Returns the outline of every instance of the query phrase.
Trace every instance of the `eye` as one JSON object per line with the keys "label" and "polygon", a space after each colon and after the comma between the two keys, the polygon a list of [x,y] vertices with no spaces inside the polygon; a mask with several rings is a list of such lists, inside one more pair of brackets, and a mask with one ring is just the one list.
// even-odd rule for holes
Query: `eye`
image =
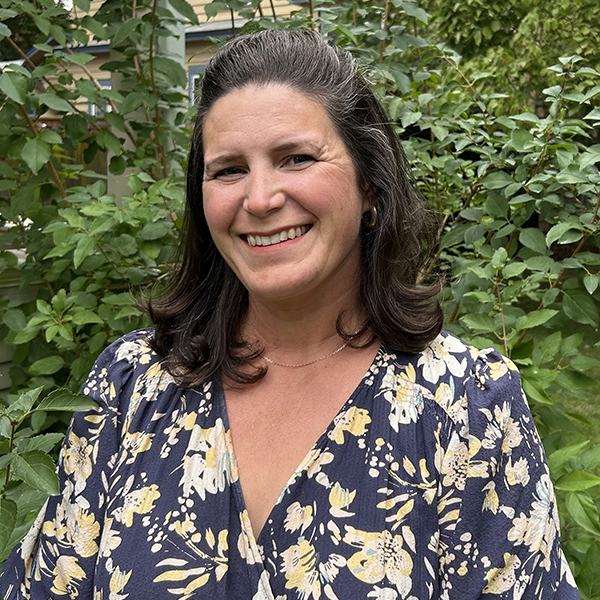
{"label": "eye", "polygon": [[312,156],[299,154],[300,155],[292,155],[286,159],[286,164],[292,166],[303,166],[309,164],[307,163],[315,162],[315,160]]}
{"label": "eye", "polygon": [[230,166],[232,167],[227,167],[216,172],[212,177],[214,179],[234,179],[244,174],[244,169],[240,167]]}

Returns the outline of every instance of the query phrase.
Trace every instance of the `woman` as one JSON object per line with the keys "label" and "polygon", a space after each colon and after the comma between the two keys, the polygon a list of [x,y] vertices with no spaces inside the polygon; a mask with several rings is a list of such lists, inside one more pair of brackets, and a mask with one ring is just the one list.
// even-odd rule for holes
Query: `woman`
{"label": "woman", "polygon": [[561,555],[555,501],[543,453],[513,365],[492,349],[478,351],[441,330],[441,311],[432,299],[438,289],[415,287],[416,277],[428,254],[427,215],[405,172],[403,154],[381,108],[348,56],[333,49],[312,32],[269,31],[235,39],[221,48],[207,67],[189,161],[185,236],[181,264],[166,295],[150,305],[156,331],[133,332],[115,343],[100,356],[82,391],[98,401],[98,411],[76,416],[66,439],[61,462],[62,497],[53,497],[7,565],[2,582],[3,598],[192,599],[305,600],[371,598],[383,599],[579,598],[568,567]]}

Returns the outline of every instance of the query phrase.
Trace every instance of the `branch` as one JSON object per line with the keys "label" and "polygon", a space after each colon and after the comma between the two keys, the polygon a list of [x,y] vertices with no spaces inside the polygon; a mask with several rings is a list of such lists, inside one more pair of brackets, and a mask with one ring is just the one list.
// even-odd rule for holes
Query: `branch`
{"label": "branch", "polygon": [[[385,31],[387,30],[387,26],[389,11],[389,0],[386,0],[385,5],[384,12],[384,16],[382,26],[382,30]],[[385,46],[385,39],[381,40],[379,58],[379,63],[382,63],[383,61]]]}

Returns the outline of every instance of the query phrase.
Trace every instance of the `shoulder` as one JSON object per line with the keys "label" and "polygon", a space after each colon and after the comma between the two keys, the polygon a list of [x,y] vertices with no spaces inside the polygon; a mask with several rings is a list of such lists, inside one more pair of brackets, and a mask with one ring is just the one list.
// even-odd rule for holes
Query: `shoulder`
{"label": "shoulder", "polygon": [[123,389],[127,387],[140,391],[142,382],[150,377],[154,379],[159,378],[167,385],[174,381],[163,365],[163,358],[152,349],[150,344],[154,334],[154,330],[149,328],[133,331],[123,336],[109,345],[98,357],[81,389],[83,394],[93,399],[101,405],[114,405]]}
{"label": "shoulder", "polygon": [[469,344],[447,331],[442,331],[422,352],[415,354],[389,353],[388,370],[387,378],[390,383],[390,373],[395,374],[396,385],[403,385],[403,380],[410,379],[423,397],[431,402],[458,426],[464,426],[467,421],[467,413],[477,412],[481,410],[492,410],[495,405],[512,400],[518,403],[525,402],[521,388],[519,373],[515,365],[495,348],[491,347],[480,350]]}

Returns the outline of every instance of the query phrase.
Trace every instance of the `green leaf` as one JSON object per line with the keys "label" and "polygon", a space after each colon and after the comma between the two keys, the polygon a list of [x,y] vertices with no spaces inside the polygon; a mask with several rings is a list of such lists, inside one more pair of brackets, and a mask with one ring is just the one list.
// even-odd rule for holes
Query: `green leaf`
{"label": "green leaf", "polygon": [[559,489],[569,491],[581,491],[600,485],[600,477],[589,472],[585,471],[573,470],[558,479],[555,484],[556,488]]}
{"label": "green leaf", "polygon": [[543,255],[547,250],[545,236],[539,229],[533,228],[525,228],[527,229],[522,229],[519,235],[519,241],[525,246]]}
{"label": "green leaf", "polygon": [[0,90],[8,97],[12,100],[20,104],[24,104],[27,91],[27,79],[22,75],[10,70],[5,70],[3,74],[0,77]]}
{"label": "green leaf", "polygon": [[93,60],[94,60],[95,56],[90,53],[77,53],[73,54],[68,54],[61,57],[68,62],[76,64],[82,66]]}
{"label": "green leaf", "polygon": [[65,362],[62,356],[55,355],[35,361],[29,368],[29,373],[33,375],[50,375],[59,371],[65,364]]}
{"label": "green leaf", "polygon": [[39,451],[34,451],[21,454],[16,454],[11,464],[12,469],[11,472],[16,478],[23,481],[32,487],[50,495],[57,495],[59,492],[59,483],[58,478],[55,472],[55,466],[51,458],[44,453]]}
{"label": "green leaf", "polygon": [[584,285],[586,289],[590,295],[594,293],[598,287],[599,282],[598,275],[586,275],[583,280]]}
{"label": "green leaf", "polygon": [[19,418],[28,413],[37,400],[43,389],[43,387],[38,387],[34,389],[28,390],[20,394],[17,400],[10,405],[7,414],[11,419]]}
{"label": "green leaf", "polygon": [[187,19],[194,25],[198,25],[198,18],[195,12],[193,7],[185,0],[168,0],[174,9]]}
{"label": "green leaf", "polygon": [[489,174],[483,179],[482,183],[485,188],[489,190],[502,189],[515,182],[514,181],[511,176],[507,173],[503,171],[498,171]]}
{"label": "green leaf", "polygon": [[25,328],[27,323],[26,318],[22,310],[18,309],[10,309],[3,313],[2,320],[3,324],[13,331],[17,332]]}
{"label": "green leaf", "polygon": [[92,323],[96,323],[101,324],[104,322],[97,314],[89,310],[81,310],[73,315],[73,323],[77,325],[84,325]]}
{"label": "green leaf", "polygon": [[213,1],[205,5],[204,10],[205,8],[205,13],[209,19],[216,16],[218,13],[227,9],[227,5],[225,2],[218,0],[213,0]]}
{"label": "green leaf", "polygon": [[2,555],[7,547],[17,520],[17,506],[15,502],[0,495],[0,556]]}
{"label": "green leaf", "polygon": [[38,450],[45,453],[49,452],[64,438],[64,434],[60,433],[50,433],[42,435],[38,435],[31,438],[25,448],[25,451],[29,452]]}
{"label": "green leaf", "polygon": [[45,104],[49,108],[58,112],[71,112],[74,110],[69,103],[55,94],[49,93],[42,93],[38,95],[39,100]]}
{"label": "green leaf", "polygon": [[9,27],[3,23],[0,22],[0,40],[10,36],[12,32],[11,31]]}
{"label": "green leaf", "polygon": [[560,240],[564,234],[575,226],[572,222],[562,222],[557,224],[550,229],[546,235],[546,244],[548,248],[555,242]]}
{"label": "green leaf", "polygon": [[473,314],[471,315],[466,315],[461,318],[461,320],[465,325],[471,329],[478,331],[494,331],[495,327],[494,319],[486,315]]}
{"label": "green leaf", "polygon": [[518,318],[516,322],[516,326],[517,330],[529,329],[541,325],[549,320],[560,311],[549,309],[542,309],[537,311],[531,312]]}
{"label": "green leaf", "polygon": [[78,241],[77,246],[74,252],[73,261],[74,267],[78,268],[83,262],[92,252],[96,246],[96,242],[95,238],[88,236],[84,236]]}
{"label": "green leaf", "polygon": [[579,591],[583,592],[586,596],[592,600],[597,599],[600,591],[600,543],[596,542],[591,545],[587,551],[577,580]]}
{"label": "green leaf", "polygon": [[579,526],[588,531],[600,536],[600,525],[598,515],[598,511],[592,498],[586,493],[569,493],[566,497],[566,507],[569,513]]}
{"label": "green leaf", "polygon": [[107,39],[108,35],[105,28],[102,23],[87,14],[82,20],[82,26],[89,30],[95,37],[101,40]]}
{"label": "green leaf", "polygon": [[526,264],[519,262],[512,262],[507,265],[503,268],[502,273],[503,277],[508,278],[516,277],[522,274],[527,268]]}
{"label": "green leaf", "polygon": [[540,366],[547,362],[554,360],[560,349],[562,336],[561,331],[557,331],[552,334],[544,338],[536,347],[533,351],[531,358],[535,366]]}
{"label": "green leaf", "polygon": [[122,104],[121,109],[121,114],[125,115],[135,110],[141,106],[148,97],[150,95],[146,92],[130,92],[125,98]]}
{"label": "green leaf", "polygon": [[49,161],[51,154],[51,149],[50,145],[43,141],[40,137],[36,137],[25,144],[22,151],[22,157],[28,165],[32,172],[37,175],[41,168]]}
{"label": "green leaf", "polygon": [[69,411],[76,412],[89,410],[97,406],[96,402],[87,397],[80,394],[75,394],[64,388],[60,388],[52,392],[42,400],[35,410],[38,411]]}
{"label": "green leaf", "polygon": [[130,37],[135,30],[141,23],[141,19],[137,18],[129,18],[119,25],[115,33],[112,38],[112,45],[116,46]]}
{"label": "green leaf", "polygon": [[589,439],[583,442],[558,449],[548,456],[548,462],[550,469],[553,474],[558,472],[561,468],[573,458],[579,455],[582,449],[589,444]]}
{"label": "green leaf", "polygon": [[138,234],[139,238],[146,240],[154,240],[162,238],[166,235],[172,230],[171,226],[163,222],[158,222],[154,223],[150,223],[146,224]]}
{"label": "green leaf", "polygon": [[578,289],[564,290],[563,303],[563,308],[566,315],[573,320],[580,323],[598,327],[599,323],[597,306],[588,293]]}

